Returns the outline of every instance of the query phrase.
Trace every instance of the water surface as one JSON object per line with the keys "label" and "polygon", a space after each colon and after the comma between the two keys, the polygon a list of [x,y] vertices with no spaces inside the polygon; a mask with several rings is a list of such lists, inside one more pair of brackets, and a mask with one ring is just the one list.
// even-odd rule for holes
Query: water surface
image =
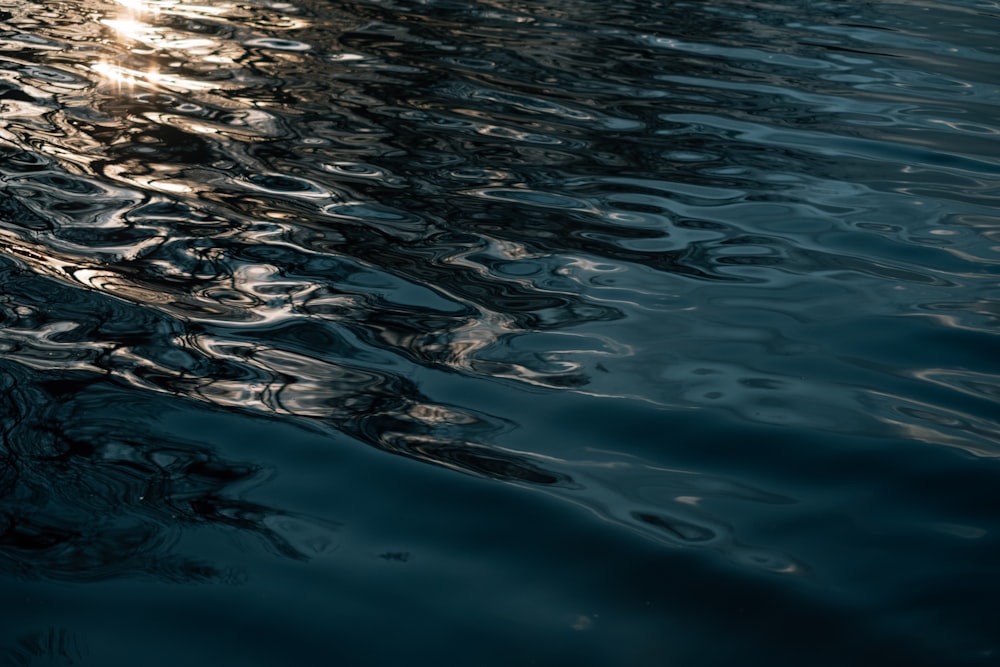
{"label": "water surface", "polygon": [[0,508],[0,661],[4,664],[164,665],[433,664],[520,665],[990,665],[998,659],[1000,460],[1000,4],[975,0],[870,3],[367,0],[344,2],[76,0],[30,3],[0,1]]}

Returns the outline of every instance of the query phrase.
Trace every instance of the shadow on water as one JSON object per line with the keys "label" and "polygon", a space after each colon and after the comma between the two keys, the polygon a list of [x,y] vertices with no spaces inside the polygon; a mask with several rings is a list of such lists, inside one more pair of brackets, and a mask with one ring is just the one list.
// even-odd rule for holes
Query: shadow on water
{"label": "shadow on water", "polygon": [[7,367],[4,390],[4,448],[0,500],[0,570],[21,577],[83,582],[115,577],[151,576],[177,582],[240,581],[240,572],[222,570],[204,558],[175,553],[182,533],[203,528],[253,535],[277,555],[303,560],[324,548],[334,527],[245,500],[242,495],[265,480],[267,472],[254,464],[223,460],[203,443],[174,440],[136,420],[127,394],[101,389],[100,382],[81,374],[33,384],[17,383],[25,374]]}
{"label": "shadow on water", "polygon": [[87,652],[73,633],[63,628],[50,627],[45,630],[26,633],[18,637],[12,648],[0,648],[0,657],[5,665],[20,667],[28,667],[32,665],[62,665],[85,664]]}

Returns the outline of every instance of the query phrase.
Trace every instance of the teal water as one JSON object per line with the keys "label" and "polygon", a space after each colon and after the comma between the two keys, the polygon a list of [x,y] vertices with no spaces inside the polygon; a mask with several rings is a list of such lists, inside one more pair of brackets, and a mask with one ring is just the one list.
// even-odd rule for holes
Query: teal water
{"label": "teal water", "polygon": [[0,3],[0,630],[0,665],[616,665],[994,665],[1000,658],[1000,518],[1000,39],[1000,5],[972,0],[897,3],[520,1],[205,2],[81,0]]}

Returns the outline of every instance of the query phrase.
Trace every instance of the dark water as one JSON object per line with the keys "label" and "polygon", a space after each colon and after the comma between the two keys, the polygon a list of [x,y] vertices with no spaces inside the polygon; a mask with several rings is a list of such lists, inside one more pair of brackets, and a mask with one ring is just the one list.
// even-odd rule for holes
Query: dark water
{"label": "dark water", "polygon": [[2,0],[0,17],[0,665],[230,665],[994,665],[1000,662],[1000,9],[994,0],[858,3],[430,0],[130,2]]}

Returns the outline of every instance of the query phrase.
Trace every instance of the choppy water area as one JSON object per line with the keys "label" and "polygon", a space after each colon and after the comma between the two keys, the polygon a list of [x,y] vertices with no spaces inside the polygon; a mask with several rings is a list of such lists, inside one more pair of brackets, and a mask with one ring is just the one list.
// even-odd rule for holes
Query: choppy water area
{"label": "choppy water area", "polygon": [[39,3],[0,1],[0,593],[0,664],[123,665],[473,664],[478,665],[988,665],[1000,660],[1000,517],[1000,214],[1000,5],[991,0],[861,3],[368,0],[349,2],[71,0]]}

